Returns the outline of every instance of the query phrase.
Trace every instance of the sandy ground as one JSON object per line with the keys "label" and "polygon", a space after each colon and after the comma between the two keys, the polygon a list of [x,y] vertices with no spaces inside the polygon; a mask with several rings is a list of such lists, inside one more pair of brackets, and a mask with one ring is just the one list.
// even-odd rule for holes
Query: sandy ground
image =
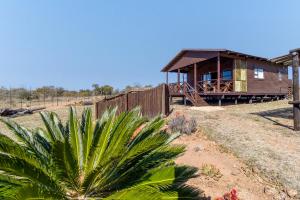
{"label": "sandy ground", "polygon": [[[207,139],[202,133],[198,133],[191,136],[182,136],[173,143],[186,145],[187,149],[184,155],[177,159],[177,164],[185,164],[199,168],[200,176],[189,181],[189,184],[204,191],[205,195],[213,199],[224,194],[234,188],[238,191],[238,196],[242,199],[248,200],[267,199],[273,199],[273,196],[264,193],[264,187],[269,184],[254,173],[244,164],[233,155],[229,153],[222,151],[216,143]],[[201,167],[206,164],[212,165],[220,170],[221,177],[217,180],[209,177],[201,173]]]}
{"label": "sandy ground", "polygon": [[[200,130],[211,140],[215,141],[223,148],[228,150],[245,163],[252,168],[254,168],[257,173],[271,184],[280,190],[291,189],[296,189],[300,193],[300,134],[291,130],[292,124],[292,118],[291,108],[286,101],[273,102],[253,104],[245,104],[221,107],[222,109],[218,110],[213,107],[204,109],[204,110],[181,106],[174,106],[172,115],[182,114],[189,118],[193,117],[197,120]],[[200,161],[196,161],[192,157],[183,159],[185,163],[192,162],[199,162],[190,164],[198,165],[205,158],[199,157]],[[216,151],[215,154],[208,155],[207,157],[214,157],[219,154]],[[196,143],[201,141],[201,139],[194,139]],[[247,182],[241,181],[240,186]],[[182,141],[190,146],[189,142]],[[240,189],[247,191],[247,188]],[[236,185],[238,181],[233,181]],[[194,158],[198,157],[195,153]],[[259,191],[263,190],[262,186]],[[223,159],[216,159],[219,161]]]}

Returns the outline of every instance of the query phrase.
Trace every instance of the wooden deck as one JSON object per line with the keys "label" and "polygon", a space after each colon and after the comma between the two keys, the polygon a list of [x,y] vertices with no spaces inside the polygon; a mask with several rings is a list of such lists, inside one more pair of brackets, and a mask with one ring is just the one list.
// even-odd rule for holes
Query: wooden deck
{"label": "wooden deck", "polygon": [[288,94],[286,93],[271,93],[273,92],[267,93],[255,93],[239,92],[235,92],[228,90],[221,92],[216,92],[212,90],[210,91],[204,91],[200,88],[195,89],[187,83],[185,82],[183,83],[177,84],[169,84],[169,94],[171,98],[176,97],[182,97],[184,101],[188,100],[195,106],[203,106],[208,105],[209,101],[215,100],[219,100],[219,105],[222,105],[222,100],[234,100],[234,103],[237,104],[238,100],[246,100],[250,102],[248,103],[251,103],[258,100],[262,102],[267,99],[273,100],[277,100],[286,98]]}

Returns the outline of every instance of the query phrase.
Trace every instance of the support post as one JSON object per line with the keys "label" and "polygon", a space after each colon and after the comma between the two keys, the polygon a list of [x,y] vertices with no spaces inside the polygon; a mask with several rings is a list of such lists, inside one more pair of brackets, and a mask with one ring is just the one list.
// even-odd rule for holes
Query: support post
{"label": "support post", "polygon": [[196,92],[197,90],[197,65],[198,64],[194,63],[194,88]]}
{"label": "support post", "polygon": [[166,83],[168,86],[169,82],[168,71],[167,73],[166,71]]}
{"label": "support post", "polygon": [[221,69],[220,59],[220,54],[219,52],[217,59],[217,91],[220,92],[220,78],[221,76],[220,77],[221,71],[220,67]]}
{"label": "support post", "polygon": [[177,72],[177,81],[178,93],[180,93],[180,69],[178,69]]}
{"label": "support post", "polygon": [[[299,101],[300,98],[299,93],[299,53],[297,52],[292,52],[293,59],[292,63],[293,73],[293,100],[294,102]],[[299,131],[300,129],[300,109],[299,104],[293,104],[293,108],[294,124],[294,129],[295,131]]]}
{"label": "support post", "polygon": [[249,100],[249,104],[252,104],[253,100],[252,102],[253,98],[252,95]]}
{"label": "support post", "polygon": [[239,99],[235,98],[235,105],[237,105],[238,100]]}
{"label": "support post", "polygon": [[218,100],[218,105],[221,106],[222,106],[222,101],[220,97]]}

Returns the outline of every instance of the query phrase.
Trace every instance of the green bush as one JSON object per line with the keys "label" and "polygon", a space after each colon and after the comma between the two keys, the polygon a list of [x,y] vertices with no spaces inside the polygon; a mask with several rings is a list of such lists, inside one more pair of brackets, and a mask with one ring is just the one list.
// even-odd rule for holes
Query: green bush
{"label": "green bush", "polygon": [[[27,129],[14,122],[7,119],[0,119],[11,130],[12,136],[0,134],[0,199],[134,199],[177,199],[183,198],[200,199],[198,191],[184,184],[188,179],[195,176],[197,169],[186,166],[179,166],[174,163],[174,159],[184,152],[184,147],[171,145],[172,138],[161,129],[164,124],[163,120],[158,117],[148,121],[142,117],[138,109],[116,115],[116,109],[105,112],[101,118],[93,124],[91,110],[87,109],[83,112],[81,120],[77,118],[75,110],[71,107],[68,122],[64,126],[56,114],[51,112],[44,112],[40,114],[46,128],[38,128],[34,130]],[[133,135],[138,128],[138,135]]]}

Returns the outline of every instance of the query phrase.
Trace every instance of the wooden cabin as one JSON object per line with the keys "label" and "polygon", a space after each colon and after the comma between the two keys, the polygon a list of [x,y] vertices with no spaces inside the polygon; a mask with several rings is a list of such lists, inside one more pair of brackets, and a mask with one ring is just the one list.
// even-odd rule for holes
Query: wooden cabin
{"label": "wooden cabin", "polygon": [[[269,59],[237,52],[225,49],[186,49],[179,52],[161,71],[166,73],[166,82],[169,86],[170,97],[182,97],[190,101],[192,104],[197,106],[206,105],[209,100],[218,100],[220,105],[223,99],[233,99],[236,104],[239,99],[248,99],[250,104],[254,100],[263,100],[267,98],[272,100],[285,98],[288,94],[291,82],[288,78],[288,69],[285,65],[278,64]],[[177,82],[173,83],[169,83],[169,73],[177,73]]]}

